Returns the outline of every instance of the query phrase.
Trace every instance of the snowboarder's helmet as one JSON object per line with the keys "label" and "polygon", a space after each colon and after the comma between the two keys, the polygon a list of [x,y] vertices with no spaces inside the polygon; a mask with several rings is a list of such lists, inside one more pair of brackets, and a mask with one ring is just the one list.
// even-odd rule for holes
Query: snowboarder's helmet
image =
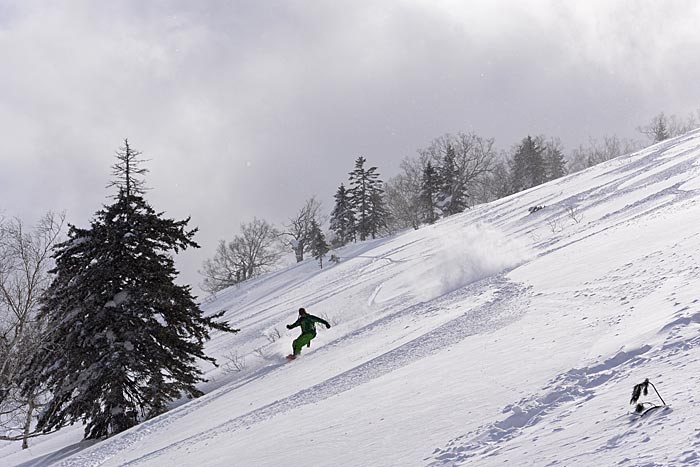
{"label": "snowboarder's helmet", "polygon": [[304,316],[308,314],[307,313],[306,310],[302,307],[303,308],[299,308],[299,314],[300,316]]}

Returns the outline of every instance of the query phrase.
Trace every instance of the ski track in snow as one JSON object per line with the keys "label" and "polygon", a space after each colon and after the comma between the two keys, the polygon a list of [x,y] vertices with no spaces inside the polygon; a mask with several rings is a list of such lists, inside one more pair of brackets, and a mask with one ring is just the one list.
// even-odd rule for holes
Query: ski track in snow
{"label": "ski track in snow", "polygon": [[[570,370],[554,378],[538,392],[504,407],[502,412],[509,415],[503,419],[486,425],[451,440],[443,447],[436,448],[431,457],[424,459],[429,467],[440,467],[478,464],[489,458],[495,459],[509,450],[509,442],[521,436],[533,436],[532,429],[542,422],[555,433],[567,429],[567,419],[596,397],[598,388],[613,382],[628,382],[638,369],[653,363],[666,367],[677,367],[682,371],[694,372],[697,368],[686,368],[696,362],[690,352],[700,349],[700,298],[684,303],[677,298],[675,291],[671,291],[664,298],[678,308],[673,319],[659,329],[657,335],[662,339],[654,345],[646,344],[634,349],[619,352],[600,364]],[[636,415],[628,415],[629,427],[620,432],[619,420],[593,438],[598,447],[585,454],[589,456],[606,456],[605,452],[628,443],[645,442],[651,438],[644,435],[639,423],[652,424],[651,420],[673,416],[673,420],[666,422],[669,427],[687,425],[687,415],[674,412],[670,406],[652,412],[652,416],[641,418]],[[697,277],[699,268],[691,257],[679,257],[676,252],[666,255],[657,250],[641,259],[642,267],[657,271],[653,279],[642,286],[628,282],[623,286],[628,294],[622,297],[624,305],[633,296],[641,297],[658,288],[667,276],[690,279]],[[629,458],[621,460],[620,465],[641,466],[681,465],[686,466],[700,466],[700,428],[694,438],[688,439],[687,444],[691,449],[679,452],[675,459],[667,459],[668,463],[660,464],[655,462],[650,454],[642,454],[633,461]],[[547,463],[541,462],[533,465],[594,465],[581,458],[582,452],[571,458],[560,458]],[[695,403],[695,396],[681,390],[666,395],[667,404],[688,398],[691,405]],[[612,277],[619,281],[632,279],[630,263],[612,271]],[[613,290],[620,287],[620,282],[606,284],[610,277],[603,276],[601,281],[614,297]],[[575,293],[593,296],[600,293],[600,289],[584,289]],[[560,447],[565,451],[582,440],[574,439]],[[650,462],[639,462],[646,457]],[[685,282],[684,286],[690,286],[690,282]]]}
{"label": "ski track in snow", "polygon": [[[308,404],[314,404],[368,382],[461,341],[472,335],[491,331],[511,323],[526,311],[526,302],[523,297],[527,289],[500,275],[479,282],[445,295],[442,299],[430,302],[429,306],[421,303],[387,316],[333,342],[318,350],[315,354],[328,353],[336,346],[347,345],[344,341],[358,338],[362,334],[375,332],[377,328],[405,315],[427,314],[437,312],[448,303],[473,294],[479,289],[498,289],[497,295],[491,300],[465,312],[460,316],[392,350],[367,361],[358,366],[311,387],[242,415],[201,433],[179,441],[121,465],[130,466],[148,462],[162,455],[167,451],[185,449],[203,441],[230,435],[235,431],[269,419]],[[98,449],[76,455],[59,463],[57,467],[76,467],[97,466],[164,427],[173,423],[177,419],[197,409],[200,405],[213,402],[208,396],[188,404],[175,412],[144,423],[125,433],[103,442]],[[224,390],[211,395],[217,398],[235,389],[235,387],[228,387]],[[265,367],[263,373],[254,377],[259,378],[282,365]],[[251,380],[234,385],[237,387]]]}
{"label": "ski track in snow", "polygon": [[[575,408],[581,407],[589,398],[595,397],[595,388],[614,378],[622,378],[618,366],[635,366],[645,361],[643,355],[651,350],[651,346],[645,346],[628,352],[623,351],[605,361],[603,364],[585,368],[571,370],[559,376],[544,388],[544,394],[531,396],[511,405],[504,407],[503,412],[512,414],[502,420],[486,426],[476,431],[458,437],[448,442],[446,448],[438,448],[434,453],[430,467],[451,466],[462,464],[474,457],[481,456],[485,457],[497,453],[502,444],[521,434],[523,430],[536,424],[566,402],[576,401]],[[556,424],[564,420],[572,412],[569,409],[552,422]]]}
{"label": "ski track in snow", "polygon": [[[547,428],[554,432],[563,431],[568,427],[567,419],[597,396],[596,390],[607,383],[628,381],[636,368],[654,361],[672,366],[686,367],[688,362],[678,363],[674,357],[687,354],[688,350],[700,348],[700,337],[695,326],[692,330],[693,337],[678,338],[673,332],[662,347],[657,348],[647,345],[633,350],[620,352],[599,365],[571,370],[557,377],[544,387],[540,394],[532,395],[503,408],[503,413],[510,413],[506,418],[450,440],[445,447],[437,448],[430,458],[425,459],[428,467],[440,467],[478,464],[491,457],[495,459],[508,451],[508,442],[531,432],[536,425],[546,420]],[[675,425],[687,425],[687,415],[675,414],[670,406],[653,411],[651,416],[628,415],[628,428],[620,430],[620,419],[614,420],[609,428],[596,433],[598,447],[585,454],[589,456],[605,456],[605,452],[628,443],[631,450],[638,439],[632,439],[644,431],[638,424],[645,422],[649,425],[654,418],[674,416],[673,420],[666,423],[671,427]],[[677,457],[664,464],[648,463],[631,462],[620,465],[671,465],[700,466],[700,431],[693,439],[688,439],[688,445],[691,449],[680,452]],[[594,465],[582,457],[584,453],[578,453],[574,458],[559,458],[550,462],[527,465]],[[674,328],[692,323],[700,325],[700,314],[695,314],[690,321],[683,319],[674,324]],[[667,402],[688,397],[687,393],[664,394]],[[573,439],[560,447],[566,453],[580,439]],[[692,396],[688,403],[693,404],[696,400]],[[609,437],[608,432],[618,433]],[[641,440],[649,440],[648,435]]]}
{"label": "ski track in snow", "polygon": [[[323,270],[317,269],[310,274],[301,275],[293,280],[285,282],[281,285],[274,281],[274,276],[264,278],[277,285],[272,289],[265,288],[258,297],[248,301],[245,297],[256,294],[257,289],[264,288],[264,281],[255,278],[252,284],[246,286],[245,295],[241,297],[237,295],[231,307],[236,307],[239,302],[246,305],[225,314],[225,320],[235,323],[238,316],[246,316],[245,326],[240,326],[241,330],[237,336],[239,342],[263,338],[270,325],[270,314],[279,315],[279,310],[287,308],[295,311],[299,303],[304,303],[306,307],[312,309],[314,305],[331,296],[337,296],[353,289],[360,289],[364,286],[373,291],[366,306],[372,306],[374,300],[381,289],[381,284],[377,285],[377,277],[381,277],[384,268],[389,266],[392,261],[379,261],[402,253],[421,240],[416,240],[388,249],[383,245],[391,239],[380,239],[369,243],[372,247],[366,245],[359,250],[360,256],[350,258],[333,269],[335,276],[321,288],[301,286],[311,280]],[[284,298],[279,295],[289,289],[301,290],[301,293]],[[229,301],[228,296],[233,292],[226,291],[221,294],[218,301],[225,303]],[[365,253],[374,249],[384,249],[381,255],[370,256]],[[219,309],[208,310],[215,303],[209,303],[204,305],[208,315]],[[255,310],[254,319],[249,318],[251,310]],[[358,275],[358,262],[363,273]],[[417,258],[409,258],[400,262],[415,260]],[[229,309],[228,305],[222,308]]]}

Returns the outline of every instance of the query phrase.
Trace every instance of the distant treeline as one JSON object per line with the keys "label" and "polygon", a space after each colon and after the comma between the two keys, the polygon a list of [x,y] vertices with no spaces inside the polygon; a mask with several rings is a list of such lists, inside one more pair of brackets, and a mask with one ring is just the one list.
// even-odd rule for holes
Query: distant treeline
{"label": "distant treeline", "polygon": [[[647,137],[646,141],[620,138],[614,135],[597,140],[593,138],[566,154],[561,141],[554,137],[528,135],[506,152],[497,150],[494,139],[483,137],[472,132],[442,135],[436,138],[416,154],[403,160],[398,174],[384,183],[376,166],[368,166],[366,157],[358,157],[346,181],[341,182],[334,196],[334,205],[329,217],[323,214],[321,203],[313,195],[281,228],[258,218],[241,225],[241,233],[228,242],[221,240],[213,258],[205,261],[202,272],[205,277],[202,288],[210,292],[215,292],[275,268],[284,252],[293,251],[298,262],[303,261],[305,254],[311,254],[323,266],[323,258],[330,250],[350,243],[393,233],[408,228],[417,229],[421,226],[461,212],[473,206],[495,200],[640,149],[649,144],[683,134],[700,126],[700,109],[684,118],[659,114],[646,125],[637,127],[638,132]],[[324,225],[329,226],[325,232],[320,227]]]}

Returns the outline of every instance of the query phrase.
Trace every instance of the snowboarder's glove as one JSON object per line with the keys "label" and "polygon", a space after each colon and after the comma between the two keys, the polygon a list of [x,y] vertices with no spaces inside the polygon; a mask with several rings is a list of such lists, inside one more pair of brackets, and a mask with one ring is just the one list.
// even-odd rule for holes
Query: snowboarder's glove
{"label": "snowboarder's glove", "polygon": [[331,325],[330,324],[326,324],[326,328],[329,329],[331,328]]}
{"label": "snowboarder's glove", "polygon": [[292,329],[292,326],[288,324],[287,326],[286,324],[287,329]]}

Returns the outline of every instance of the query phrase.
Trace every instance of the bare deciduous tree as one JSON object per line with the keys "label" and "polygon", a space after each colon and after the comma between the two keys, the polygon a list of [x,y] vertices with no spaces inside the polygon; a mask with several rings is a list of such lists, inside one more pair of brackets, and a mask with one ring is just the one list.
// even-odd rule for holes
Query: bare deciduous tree
{"label": "bare deciduous tree", "polygon": [[299,210],[294,217],[290,218],[285,231],[281,234],[287,238],[286,242],[294,252],[297,262],[303,261],[305,252],[308,252],[311,244],[314,222],[321,225],[322,221],[320,217],[321,209],[321,203],[313,197],[305,201],[305,204]]}
{"label": "bare deciduous tree", "polygon": [[270,330],[269,330],[264,334],[267,339],[270,343],[274,343],[275,342],[281,338],[281,334],[278,328],[274,328]]}
{"label": "bare deciduous tree", "polygon": [[233,351],[223,355],[226,360],[223,366],[223,371],[228,374],[236,372],[241,372],[247,369],[247,364],[244,356],[239,355],[237,351]]}
{"label": "bare deciduous tree", "polygon": [[505,152],[500,155],[499,159],[495,162],[493,170],[489,177],[489,181],[486,186],[488,199],[500,199],[513,193],[511,181],[512,178],[510,170],[512,163]]}
{"label": "bare deciduous tree", "polygon": [[221,239],[214,257],[205,261],[201,272],[205,277],[202,287],[205,291],[213,293],[266,272],[277,264],[282,254],[279,239],[280,234],[276,228],[265,220],[255,218],[251,223],[241,224],[241,234],[236,236],[229,243]]}
{"label": "bare deciduous tree", "polygon": [[402,161],[400,167],[402,172],[387,182],[385,186],[385,195],[387,207],[390,214],[390,222],[388,226],[391,232],[410,227],[414,229],[418,229],[421,223],[420,200],[422,176],[423,169],[421,161],[417,159],[407,158]]}
{"label": "bare deciduous tree", "polygon": [[547,221],[547,223],[549,227],[552,234],[556,234],[564,230],[564,227],[563,227],[559,218],[552,218]]}
{"label": "bare deciduous tree", "polygon": [[49,283],[48,271],[52,264],[51,250],[56,243],[64,225],[65,215],[48,212],[33,229],[26,229],[22,221],[17,218],[5,221],[0,220],[0,426],[5,434],[0,436],[0,440],[22,440],[24,449],[28,447],[28,438],[39,435],[32,432],[32,419],[35,412],[41,405],[42,390],[38,387],[32,388],[28,395],[23,396],[19,387],[22,382],[21,371],[26,359],[32,356],[42,343],[43,324],[36,319],[41,297]]}
{"label": "bare deciduous tree", "polygon": [[566,210],[568,217],[573,220],[575,224],[576,224],[580,223],[583,218],[583,214],[578,206],[569,206]]}

